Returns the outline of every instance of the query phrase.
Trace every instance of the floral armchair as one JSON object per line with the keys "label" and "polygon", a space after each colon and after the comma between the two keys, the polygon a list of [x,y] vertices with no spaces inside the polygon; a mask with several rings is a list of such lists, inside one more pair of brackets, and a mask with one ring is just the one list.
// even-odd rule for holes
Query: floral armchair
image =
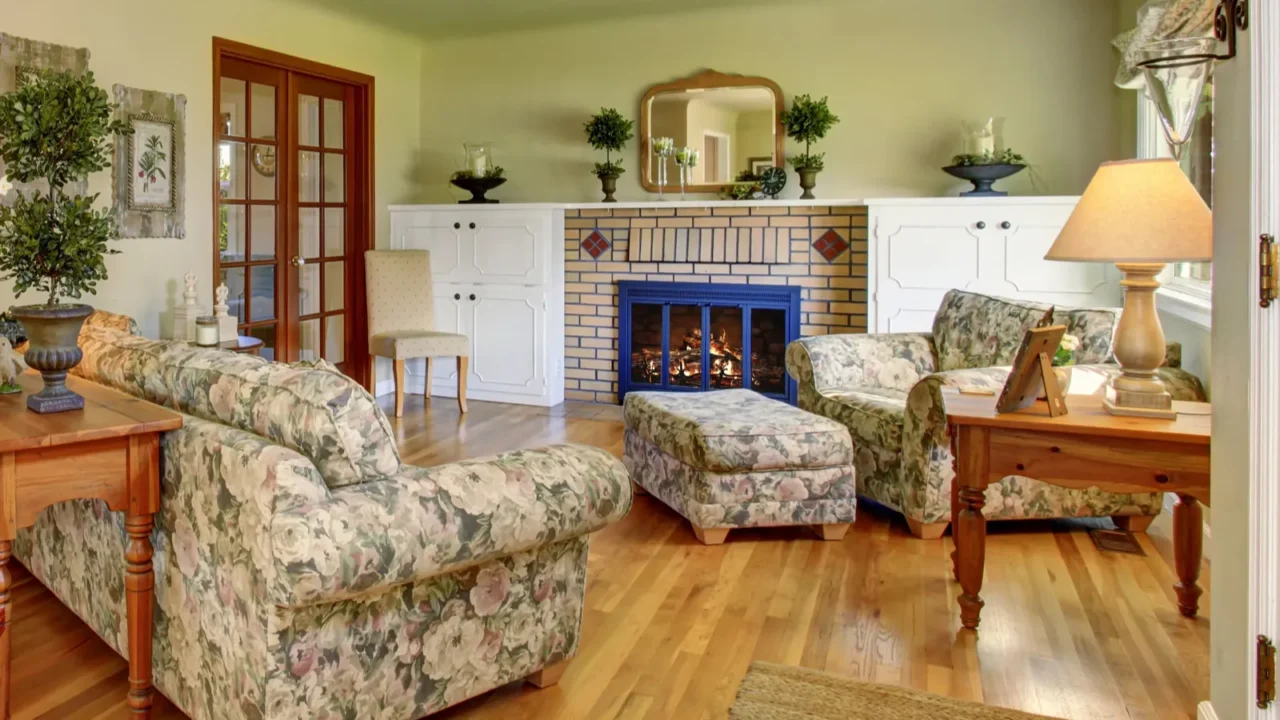
{"label": "floral armchair", "polygon": [[[858,494],[903,513],[913,534],[926,538],[940,538],[949,523],[953,466],[942,395],[944,386],[1000,391],[1024,333],[1038,322],[1049,306],[951,290],[944,298],[930,333],[839,335],[812,337],[794,342],[787,348],[787,369],[799,385],[799,407],[845,424],[854,439]],[[1110,515],[1120,526],[1143,531],[1162,508],[1163,494],[1113,494],[1092,489],[1072,490],[1012,475],[988,486],[984,514],[991,520]],[[1076,353],[1076,365],[1101,365],[1100,372],[1119,372],[1112,362],[1112,340],[1119,309],[1055,309],[1055,319],[1082,341]],[[1205,400],[1201,380],[1177,367],[1181,350],[1173,345],[1159,374],[1177,400]],[[1084,373],[1074,373],[1074,386]]]}
{"label": "floral armchair", "polygon": [[[162,437],[162,500],[153,535],[156,592],[153,664],[155,686],[194,720],[416,719],[516,679],[549,685],[577,649],[584,604],[589,534],[622,517],[631,505],[631,486],[621,462],[601,449],[559,445],[421,469],[402,463],[387,419],[367,392],[323,362],[284,365],[242,355],[138,338],[131,320],[99,313],[88,321],[79,339],[85,356],[76,374],[183,412],[185,427]],[[32,529],[19,532],[14,550],[20,561],[116,650],[127,654],[123,516],[98,501],[76,501],[47,508]]]}

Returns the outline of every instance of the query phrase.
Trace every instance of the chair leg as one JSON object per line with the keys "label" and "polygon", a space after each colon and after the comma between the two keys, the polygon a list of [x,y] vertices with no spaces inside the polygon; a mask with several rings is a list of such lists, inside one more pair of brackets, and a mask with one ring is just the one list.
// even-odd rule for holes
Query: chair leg
{"label": "chair leg", "polygon": [[918,538],[928,540],[935,540],[941,538],[944,534],[949,524],[948,522],[930,523],[923,523],[917,520],[910,518],[906,518],[911,534]]}
{"label": "chair leg", "polygon": [[403,413],[405,376],[405,361],[400,359],[393,360],[394,374],[395,394],[394,413],[397,418],[402,417]]}
{"label": "chair leg", "polygon": [[432,358],[425,358],[425,377],[424,398],[429,401],[432,396]]}
{"label": "chair leg", "polygon": [[457,356],[458,391],[457,402],[461,413],[468,413],[466,396],[467,386],[467,380],[469,364],[469,356]]}
{"label": "chair leg", "polygon": [[571,659],[567,659],[560,662],[545,667],[526,677],[526,682],[540,689],[546,688],[554,685],[558,683],[568,666]]}
{"label": "chair leg", "polygon": [[1136,515],[1137,516],[1112,516],[1112,520],[1117,528],[1133,533],[1141,533],[1146,532],[1153,523],[1157,516]]}

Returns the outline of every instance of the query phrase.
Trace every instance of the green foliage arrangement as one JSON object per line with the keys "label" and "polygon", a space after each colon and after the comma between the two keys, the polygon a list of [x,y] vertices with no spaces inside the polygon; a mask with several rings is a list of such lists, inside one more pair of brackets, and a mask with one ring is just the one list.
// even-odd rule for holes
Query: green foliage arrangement
{"label": "green foliage arrangement", "polygon": [[962,154],[954,156],[952,160],[952,166],[973,166],[1002,164],[1021,165],[1027,165],[1025,158],[1011,149],[1006,148],[996,155],[990,154]]}
{"label": "green foliage arrangement", "polygon": [[64,186],[109,167],[113,136],[133,132],[122,120],[112,119],[113,108],[104,89],[96,87],[92,73],[77,75],[68,72],[38,71],[31,80],[15,91],[0,96],[0,153],[10,179],[25,184],[44,179],[49,185],[47,194],[32,191],[20,193],[12,207],[0,207],[0,279],[13,279],[15,296],[32,289],[48,294],[47,306],[56,306],[62,297],[78,298],[95,292],[97,282],[107,278],[104,255],[118,253],[107,245],[118,232],[111,211],[93,208],[98,196],[66,195]]}
{"label": "green foliage arrangement", "polygon": [[595,150],[606,150],[606,162],[594,164],[596,177],[615,176],[625,172],[620,161],[612,161],[610,153],[622,150],[633,137],[633,121],[622,116],[615,108],[602,108],[600,112],[592,117],[583,127],[589,143]]}
{"label": "green foliage arrangement", "polygon": [[1054,366],[1063,367],[1075,364],[1075,352],[1079,349],[1080,341],[1078,337],[1069,334],[1065,334],[1062,339],[1059,347],[1055,353],[1051,364]]}
{"label": "green foliage arrangement", "polygon": [[840,122],[840,118],[830,111],[827,96],[815,101],[808,94],[796,96],[791,108],[783,112],[781,119],[783,127],[789,138],[805,144],[805,152],[788,157],[788,161],[797,170],[806,169],[823,170],[825,153],[813,154],[811,148],[812,144],[824,138],[833,126]]}
{"label": "green foliage arrangement", "polygon": [[[485,169],[485,171],[481,177],[486,179],[497,178],[505,178],[505,170],[502,166],[492,165]],[[454,173],[450,179],[473,179],[477,177],[473,171],[469,170],[461,170]]]}

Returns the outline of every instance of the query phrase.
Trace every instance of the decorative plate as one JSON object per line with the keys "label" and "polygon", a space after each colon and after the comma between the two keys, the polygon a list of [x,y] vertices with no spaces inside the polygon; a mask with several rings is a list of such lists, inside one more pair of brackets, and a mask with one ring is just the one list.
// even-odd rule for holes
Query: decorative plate
{"label": "decorative plate", "polygon": [[258,145],[253,146],[252,160],[252,164],[259,174],[268,177],[274,177],[276,173],[276,150],[274,146]]}
{"label": "decorative plate", "polygon": [[774,166],[764,169],[759,176],[759,184],[762,191],[771,198],[776,198],[779,193],[785,188],[787,181],[787,174],[783,168]]}

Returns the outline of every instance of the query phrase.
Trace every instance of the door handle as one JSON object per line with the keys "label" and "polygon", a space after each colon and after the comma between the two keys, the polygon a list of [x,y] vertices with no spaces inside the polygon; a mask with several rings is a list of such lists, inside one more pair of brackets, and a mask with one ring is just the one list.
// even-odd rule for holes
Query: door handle
{"label": "door handle", "polygon": [[457,222],[455,222],[453,226],[455,230],[457,230],[461,228],[461,224]]}
{"label": "door handle", "polygon": [[470,222],[472,223],[469,223],[469,229],[473,230],[476,229],[476,225],[474,222]]}
{"label": "door handle", "polygon": [[295,267],[300,267],[306,264],[305,260],[299,256],[296,255],[291,258],[290,263]]}
{"label": "door handle", "polygon": [[474,293],[469,295],[469,299],[472,301],[474,301],[476,300],[476,296]]}
{"label": "door handle", "polygon": [[1009,230],[1011,227],[1011,223],[1008,221],[1004,221],[1000,223],[1000,228],[1004,230]]}
{"label": "door handle", "polygon": [[459,293],[455,293],[454,298],[455,300],[459,300],[461,299],[461,295]]}
{"label": "door handle", "polygon": [[976,228],[979,230],[983,230],[987,227],[985,221],[980,221],[976,223]]}

